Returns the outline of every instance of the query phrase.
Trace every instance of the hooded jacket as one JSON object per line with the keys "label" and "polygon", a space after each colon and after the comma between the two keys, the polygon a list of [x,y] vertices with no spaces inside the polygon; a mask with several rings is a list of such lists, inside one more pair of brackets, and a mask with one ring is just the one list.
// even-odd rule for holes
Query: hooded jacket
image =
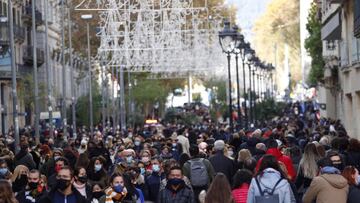
{"label": "hooded jacket", "polygon": [[346,202],[349,188],[347,180],[342,176],[338,174],[323,174],[313,178],[309,188],[305,193],[303,197],[303,203],[312,203],[313,200],[316,199],[316,203],[335,203]]}
{"label": "hooded jacket", "polygon": [[[248,192],[247,203],[255,203],[255,197],[257,196],[261,196],[261,194],[256,182],[255,178],[257,178],[259,182],[262,191],[267,191],[272,190],[276,183],[281,177],[280,172],[276,171],[277,170],[270,168],[268,168],[264,170],[262,175],[259,175],[252,179]],[[274,194],[278,194],[279,196],[280,203],[295,203],[296,201],[294,195],[293,195],[291,187],[287,179],[282,179],[278,185],[276,187],[274,191]]]}
{"label": "hooded jacket", "polygon": [[[285,164],[289,176],[291,181],[295,181],[296,175],[296,174],[291,158],[287,156],[282,154],[282,153],[279,149],[275,148],[271,148],[267,150],[266,153],[267,154],[274,155],[272,156],[276,157],[277,161],[279,161]],[[258,162],[256,169],[256,172],[259,168],[262,160],[261,158]]]}

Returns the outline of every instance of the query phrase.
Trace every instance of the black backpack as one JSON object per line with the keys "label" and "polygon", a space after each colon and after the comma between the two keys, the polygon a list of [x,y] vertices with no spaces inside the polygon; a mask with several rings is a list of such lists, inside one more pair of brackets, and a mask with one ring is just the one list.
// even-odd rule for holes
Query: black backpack
{"label": "black backpack", "polygon": [[279,195],[277,194],[273,194],[275,190],[278,185],[282,180],[284,178],[280,178],[276,183],[270,192],[264,191],[262,190],[259,182],[257,178],[258,177],[255,177],[256,183],[260,192],[260,196],[255,196],[255,202],[258,203],[278,203],[280,202]]}

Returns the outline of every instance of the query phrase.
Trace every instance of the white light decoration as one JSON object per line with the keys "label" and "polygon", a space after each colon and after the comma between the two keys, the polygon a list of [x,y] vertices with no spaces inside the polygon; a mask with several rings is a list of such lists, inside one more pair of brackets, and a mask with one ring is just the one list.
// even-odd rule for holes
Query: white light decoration
{"label": "white light decoration", "polygon": [[164,73],[173,76],[175,72],[180,74],[189,73],[196,74],[196,72],[214,72],[223,68],[223,62],[225,58],[221,52],[221,48],[218,42],[218,31],[221,30],[221,24],[223,20],[220,14],[223,8],[219,7],[212,12],[216,16],[209,16],[209,12],[207,0],[203,0],[202,5],[198,5],[198,0],[195,7],[193,0],[85,0],[75,7],[78,10],[94,10],[99,11],[100,19],[100,31],[97,33],[101,40],[98,52],[106,62],[107,66],[120,67],[132,72],[151,72],[155,74]]}

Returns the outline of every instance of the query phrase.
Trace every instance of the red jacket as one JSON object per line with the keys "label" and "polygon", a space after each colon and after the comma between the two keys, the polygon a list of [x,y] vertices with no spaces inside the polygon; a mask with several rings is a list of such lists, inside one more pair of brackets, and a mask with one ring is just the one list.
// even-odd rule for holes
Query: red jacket
{"label": "red jacket", "polygon": [[[266,154],[269,154],[275,156],[277,160],[285,164],[286,167],[291,181],[295,181],[296,176],[296,172],[293,165],[291,158],[287,156],[282,154],[282,153],[279,149],[275,148],[271,148],[267,150]],[[258,171],[260,164],[262,160],[262,157],[258,162],[256,167],[256,171]]]}
{"label": "red jacket", "polygon": [[243,183],[240,187],[233,190],[232,193],[233,198],[235,202],[236,203],[246,203],[247,201],[248,192],[249,188],[249,184],[245,183]]}

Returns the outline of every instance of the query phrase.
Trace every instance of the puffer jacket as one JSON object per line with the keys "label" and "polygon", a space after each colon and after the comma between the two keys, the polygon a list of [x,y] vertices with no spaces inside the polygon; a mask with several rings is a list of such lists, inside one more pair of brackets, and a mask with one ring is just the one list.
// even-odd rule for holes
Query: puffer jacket
{"label": "puffer jacket", "polygon": [[[276,171],[277,170],[270,168],[268,168],[263,171],[262,175],[259,175],[252,179],[249,190],[248,194],[247,203],[255,203],[255,197],[257,196],[261,196],[261,194],[257,185],[255,178],[257,178],[261,187],[262,191],[266,190],[267,191],[272,190],[275,185],[277,182],[281,177],[280,172]],[[287,179],[284,179],[280,181],[280,182],[276,187],[274,191],[274,194],[278,194],[279,196],[280,203],[296,203],[296,201],[294,196],[290,185]]]}
{"label": "puffer jacket", "polygon": [[305,193],[303,197],[303,203],[312,203],[316,198],[316,203],[335,203],[346,202],[349,188],[347,180],[342,176],[338,174],[323,174],[313,178],[309,188]]}

